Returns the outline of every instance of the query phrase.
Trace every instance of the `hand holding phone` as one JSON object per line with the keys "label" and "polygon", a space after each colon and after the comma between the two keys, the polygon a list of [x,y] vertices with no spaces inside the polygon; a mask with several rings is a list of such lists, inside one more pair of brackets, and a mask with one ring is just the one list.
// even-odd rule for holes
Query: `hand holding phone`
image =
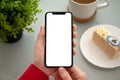
{"label": "hand holding phone", "polygon": [[[45,39],[44,40],[45,36],[45,26],[43,25],[41,25],[40,31],[38,35],[37,41],[36,42],[34,50],[34,63],[32,63],[46,74],[49,76],[53,73],[57,71],[59,69],[57,68],[47,68],[45,65],[45,56],[44,58],[45,52],[45,43],[44,45]],[[74,30],[73,34],[73,38],[76,38],[77,35],[76,30],[77,26],[75,25],[73,25],[73,32]],[[76,49],[74,48],[78,45],[77,44],[74,40],[73,45],[73,49],[74,47],[73,51],[73,55],[77,54],[76,53]]]}

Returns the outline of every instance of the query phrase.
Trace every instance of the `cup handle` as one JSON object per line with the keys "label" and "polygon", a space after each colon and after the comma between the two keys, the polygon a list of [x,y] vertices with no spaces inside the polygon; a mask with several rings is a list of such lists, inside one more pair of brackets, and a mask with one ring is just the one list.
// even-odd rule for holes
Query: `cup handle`
{"label": "cup handle", "polygon": [[98,1],[102,3],[98,3],[97,6],[98,9],[106,7],[109,5],[109,1],[107,0],[100,0]]}

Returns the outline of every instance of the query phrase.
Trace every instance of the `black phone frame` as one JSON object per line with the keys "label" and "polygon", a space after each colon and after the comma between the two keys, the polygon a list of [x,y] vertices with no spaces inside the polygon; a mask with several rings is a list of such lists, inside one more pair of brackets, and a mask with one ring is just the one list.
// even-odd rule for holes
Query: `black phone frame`
{"label": "black phone frame", "polygon": [[[45,43],[44,54],[45,52],[44,59],[44,63],[47,68],[59,68],[60,67],[69,68],[73,66],[73,17],[71,12],[46,12],[45,17]],[[46,38],[47,34],[46,36],[47,30],[46,32],[47,26],[46,27],[47,21],[47,14],[50,13],[51,13],[55,15],[63,15],[67,13],[70,13],[71,15],[71,42],[72,46],[71,44],[72,48],[71,51],[72,49],[71,58],[71,65],[69,66],[48,66],[46,63],[47,59],[46,61]]]}

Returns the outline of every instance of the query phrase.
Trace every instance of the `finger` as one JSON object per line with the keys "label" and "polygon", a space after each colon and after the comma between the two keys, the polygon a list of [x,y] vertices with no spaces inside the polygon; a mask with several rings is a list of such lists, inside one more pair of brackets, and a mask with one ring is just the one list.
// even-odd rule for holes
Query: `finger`
{"label": "finger", "polygon": [[38,46],[42,46],[44,43],[45,30],[43,25],[41,25],[39,34],[38,35],[37,42],[35,43],[40,45]]}
{"label": "finger", "polygon": [[77,66],[73,65],[70,69],[72,78],[76,79],[77,80],[77,79],[86,80],[86,74],[80,70]]}
{"label": "finger", "polygon": [[77,46],[77,42],[73,42],[73,47],[76,47]]}
{"label": "finger", "polygon": [[73,30],[74,32],[77,28],[77,27],[74,23],[73,25]]}
{"label": "finger", "polygon": [[77,52],[75,48],[73,50],[73,55],[76,55]]}
{"label": "finger", "polygon": [[77,36],[77,32],[73,32],[73,38],[76,38]]}
{"label": "finger", "polygon": [[56,80],[62,80],[58,72],[58,70],[54,72],[53,71],[52,75],[55,79]]}
{"label": "finger", "polygon": [[69,74],[65,69],[61,67],[61,68],[58,69],[58,71],[60,75],[60,76],[62,79],[63,80],[72,80]]}
{"label": "finger", "polygon": [[52,73],[52,76],[56,78],[60,78],[60,76],[58,72],[59,71],[56,71]]}

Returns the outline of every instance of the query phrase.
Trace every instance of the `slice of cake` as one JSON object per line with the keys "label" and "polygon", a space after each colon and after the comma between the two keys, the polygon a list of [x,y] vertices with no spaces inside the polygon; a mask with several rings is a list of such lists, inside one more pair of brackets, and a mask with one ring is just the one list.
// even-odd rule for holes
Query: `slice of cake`
{"label": "slice of cake", "polygon": [[93,37],[92,37],[94,42],[108,55],[111,59],[114,59],[119,56],[120,52],[120,41],[109,33],[104,27],[100,27],[96,29],[93,31]]}

